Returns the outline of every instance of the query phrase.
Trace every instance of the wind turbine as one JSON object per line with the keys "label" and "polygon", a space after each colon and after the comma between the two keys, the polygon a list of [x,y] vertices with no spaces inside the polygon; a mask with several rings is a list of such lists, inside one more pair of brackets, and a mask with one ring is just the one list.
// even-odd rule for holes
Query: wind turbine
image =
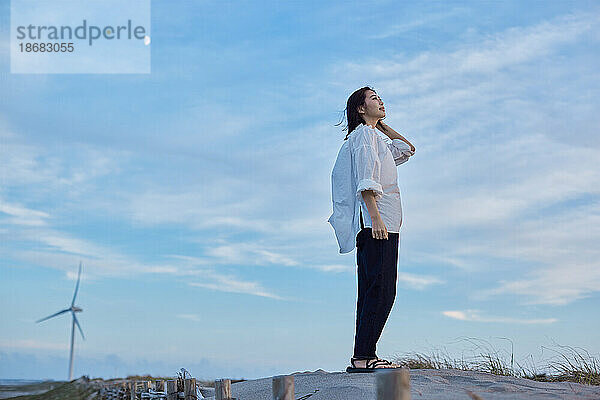
{"label": "wind turbine", "polygon": [[71,334],[70,351],[69,374],[69,381],[72,380],[73,366],[74,345],[75,329],[75,325],[77,325],[83,339],[85,339],[82,329],[78,321],[75,313],[83,311],[82,308],[75,306],[75,302],[78,291],[80,281],[81,271],[82,266],[80,261],[79,267],[78,278],[72,302],[70,307],[35,322],[39,323],[70,311],[72,315],[72,327]]}

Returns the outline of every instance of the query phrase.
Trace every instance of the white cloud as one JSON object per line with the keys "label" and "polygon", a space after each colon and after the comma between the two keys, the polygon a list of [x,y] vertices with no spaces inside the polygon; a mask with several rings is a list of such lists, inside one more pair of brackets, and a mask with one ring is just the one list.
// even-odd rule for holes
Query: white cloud
{"label": "white cloud", "polygon": [[491,73],[506,67],[536,60],[553,52],[560,46],[574,41],[579,38],[582,34],[598,27],[598,16],[593,14],[572,14],[549,21],[545,21],[532,27],[523,28],[517,27],[509,29],[486,40],[479,50],[462,50],[453,54],[457,71],[463,73]]}
{"label": "white cloud", "polygon": [[231,275],[217,274],[210,271],[203,271],[198,275],[208,281],[202,282],[193,282],[189,283],[190,286],[207,288],[209,289],[226,292],[248,294],[280,300],[285,299],[266,290],[260,283],[256,282],[243,281]]}
{"label": "white cloud", "polygon": [[404,273],[400,272],[398,275],[398,280],[403,283],[410,287],[418,290],[422,290],[427,288],[433,285],[445,283],[444,281],[437,278],[436,277],[419,275],[408,273]]}
{"label": "white cloud", "polygon": [[[259,282],[243,280],[228,273],[217,271],[209,265],[215,265],[211,258],[185,256],[179,255],[169,255],[169,257],[180,260],[180,268],[179,275],[192,277],[187,279],[189,285],[195,287],[200,287],[225,292],[247,294],[279,300],[285,300],[284,298],[271,292],[262,286]],[[194,279],[193,283],[188,281]],[[197,266],[202,266],[202,268],[197,268]]]}
{"label": "white cloud", "polygon": [[[399,170],[405,217],[404,236],[412,246],[406,248],[405,266],[427,261],[481,272],[491,267],[479,260],[483,257],[517,258],[525,255],[543,277],[546,270],[565,276],[571,262],[591,275],[574,279],[569,288],[552,299],[540,291],[530,290],[529,294],[545,302],[570,301],[593,292],[588,282],[597,282],[600,269],[589,267],[593,251],[585,248],[576,232],[589,232],[591,241],[600,237],[588,228],[585,212],[564,229],[561,254],[556,254],[555,220],[535,215],[536,210],[597,193],[599,177],[594,161],[599,157],[597,147],[577,144],[594,142],[594,107],[587,106],[596,91],[594,75],[585,69],[594,62],[591,55],[583,59],[563,59],[559,51],[599,28],[596,14],[575,14],[529,27],[519,27],[448,50],[423,52],[414,56],[402,54],[385,61],[379,58],[360,63],[340,63],[330,71],[338,83],[377,81],[390,114],[388,123],[403,133],[417,146],[417,155]],[[241,241],[230,239],[214,239],[192,268],[184,261],[146,265],[111,249],[55,230],[21,230],[12,232],[49,247],[50,252],[23,252],[23,256],[62,269],[72,255],[87,256],[86,262],[101,274],[116,276],[132,273],[192,274],[198,266],[241,264],[315,268],[325,272],[351,271],[356,267],[339,264],[334,235],[326,221],[331,206],[329,174],[340,143],[328,123],[318,122],[281,133],[250,129],[255,116],[228,120],[224,139],[207,128],[190,137],[189,130],[170,138],[169,145],[192,156],[190,163],[162,165],[156,159],[156,170],[164,168],[166,175],[158,177],[142,171],[136,179],[108,187],[96,185],[98,177],[117,178],[132,154],[125,152],[106,153],[101,147],[75,147],[70,161],[4,131],[0,158],[9,160],[2,174],[9,186],[26,187],[41,198],[69,187],[58,199],[88,212],[116,215],[147,229],[167,223],[199,233],[188,240],[206,243],[206,231],[216,238],[241,232],[261,235],[259,239]],[[486,294],[524,294],[540,282],[540,277],[515,275],[513,280]],[[400,275],[404,283],[420,290],[442,282],[430,276]],[[266,290],[242,283],[237,290],[268,294]],[[544,279],[545,288],[560,288],[565,282]],[[205,159],[195,149],[210,141]],[[194,119],[203,114],[204,105],[193,106]],[[561,119],[571,130],[559,130]],[[548,248],[554,259],[543,256]],[[533,232],[542,244],[536,247]],[[217,116],[230,116],[222,109]],[[38,223],[48,218],[38,214]],[[563,208],[557,215],[568,215]]]}
{"label": "white cloud", "polygon": [[255,265],[263,265],[272,264],[286,266],[295,266],[299,264],[298,262],[285,255],[266,249],[257,243],[247,242],[240,242],[236,243],[230,243],[206,247],[205,254],[219,263],[228,264]]}
{"label": "white cloud", "polygon": [[[474,274],[495,269],[494,260],[510,260],[514,267],[509,269],[510,278],[500,282],[498,287],[476,291],[474,296],[518,295],[530,304],[564,304],[595,294],[600,286],[600,271],[595,243],[600,239],[600,231],[596,229],[600,191],[600,173],[596,165],[600,154],[600,144],[597,133],[600,90],[597,68],[599,56],[591,51],[599,39],[600,21],[598,13],[575,13],[527,27],[517,27],[458,46],[452,50],[428,51],[413,56],[404,54],[386,60],[376,59],[337,64],[331,71],[345,82],[374,82],[387,107],[389,124],[413,142],[418,150],[410,162],[399,168],[400,185],[403,198],[405,265],[452,265]],[[578,47],[578,52],[570,52],[570,47]]]}
{"label": "white cloud", "polygon": [[[381,80],[387,79],[410,78],[405,84],[401,94],[420,92],[427,90],[439,90],[440,78],[469,73],[491,74],[505,67],[531,62],[557,51],[561,46],[575,41],[588,32],[597,30],[600,23],[595,13],[577,13],[563,16],[528,27],[514,27],[493,35],[483,37],[478,41],[464,45],[450,52],[443,51],[438,52],[428,51],[422,52],[412,58],[402,55],[402,59],[369,63],[366,59],[360,63],[350,62],[335,67],[335,71],[353,75],[364,72],[366,78]],[[484,82],[481,75],[472,77],[477,81]],[[390,93],[390,88],[385,84],[385,93]],[[391,88],[393,92],[401,89],[397,86]],[[414,85],[417,81],[423,85]]]}
{"label": "white cloud", "polygon": [[322,271],[327,272],[332,272],[336,273],[343,272],[354,272],[356,269],[356,265],[331,264],[325,264],[321,265],[315,265],[315,268]]}
{"label": "white cloud", "polygon": [[450,318],[464,321],[487,322],[517,324],[549,324],[557,322],[558,320],[554,318],[540,319],[523,319],[508,317],[482,316],[478,310],[466,310],[462,311],[456,310],[451,311],[443,311],[442,314]]}
{"label": "white cloud", "polygon": [[372,39],[383,39],[399,35],[423,27],[429,27],[437,25],[439,22],[458,15],[464,11],[458,8],[455,8],[447,12],[441,13],[432,13],[420,17],[409,15],[398,16],[394,15],[395,18],[404,18],[405,20],[399,23],[387,26],[382,24],[381,26],[385,26],[384,30],[380,33],[368,36]]}
{"label": "white cloud", "polygon": [[68,197],[75,197],[84,191],[99,178],[120,172],[123,165],[129,161],[131,153],[126,151],[106,148],[85,144],[69,144],[66,156],[62,157],[56,153],[54,148],[33,145],[24,137],[2,127],[0,134],[2,141],[0,148],[0,157],[3,161],[0,165],[0,173],[5,187],[18,187],[28,185],[29,193],[34,194],[41,192],[46,195],[51,191],[63,190],[62,195]]}
{"label": "white cloud", "polygon": [[48,213],[41,211],[31,209],[15,203],[9,203],[0,198],[0,212],[8,215],[12,217],[4,220],[5,223],[13,225],[37,226],[47,225],[47,220],[50,216]]}
{"label": "white cloud", "polygon": [[179,314],[175,317],[182,319],[191,321],[196,322],[202,322],[202,320],[199,315],[195,314]]}
{"label": "white cloud", "polygon": [[[230,275],[222,275],[216,272],[198,269],[198,265],[239,263],[244,264],[279,264],[289,266],[298,264],[292,258],[269,249],[248,243],[232,245],[224,242],[208,249],[206,256],[192,265],[186,260],[171,264],[157,263],[143,263],[108,246],[103,246],[51,227],[47,221],[51,215],[13,202],[0,202],[0,212],[10,215],[2,221],[16,226],[5,232],[7,240],[20,240],[42,246],[39,250],[7,250],[3,253],[15,259],[64,271],[69,279],[76,278],[76,264],[82,260],[84,267],[84,279],[94,279],[100,277],[124,277],[138,274],[201,275],[210,281],[194,284],[222,291],[223,284],[228,291],[281,299],[255,282],[246,282]],[[127,152],[122,152],[125,158],[107,156],[99,149],[89,146],[74,146],[71,160],[56,157],[49,149],[24,144],[24,139],[9,131],[2,130],[3,147],[0,155],[8,162],[1,164],[7,168],[1,172],[7,187],[29,186],[43,195],[47,193],[60,194],[59,200],[63,202],[70,200],[80,208],[99,208],[103,211],[122,213],[127,209],[116,203],[107,203],[107,199],[83,199],[97,192],[94,180],[101,176],[118,174],[127,158]],[[203,185],[199,191],[180,194],[160,193],[139,198],[132,208],[142,215],[158,215],[161,219],[152,222],[206,223],[205,227],[226,225],[251,228],[264,225],[259,222],[233,216],[231,211],[248,209],[254,204],[248,199],[223,206],[221,216],[212,214],[216,210],[202,209],[202,200],[208,199],[218,203],[239,181],[233,177],[229,182],[225,178],[219,182],[220,191],[215,188],[207,191]],[[59,219],[61,209],[57,209],[56,214]],[[133,187],[131,193],[137,193]],[[116,210],[109,209],[116,205]]]}
{"label": "white cloud", "polygon": [[[90,280],[106,277],[125,277],[138,276],[142,274],[166,274],[175,277],[191,276],[204,279],[204,282],[192,282],[191,286],[208,288],[228,292],[242,293],[277,299],[284,299],[270,292],[257,282],[244,281],[230,274],[226,274],[215,271],[208,266],[219,262],[227,264],[227,256],[224,260],[217,257],[193,257],[173,255],[169,256],[179,261],[172,263],[157,263],[149,264],[140,262],[130,256],[117,252],[111,248],[97,245],[89,241],[76,238],[58,231],[49,229],[41,230],[22,231],[19,237],[33,241],[38,241],[51,247],[46,251],[39,251],[27,250],[5,252],[9,257],[30,263],[64,271],[69,279],[77,279],[76,265],[80,260],[83,265],[82,280]],[[278,261],[272,254],[268,254],[267,259],[271,262]]]}

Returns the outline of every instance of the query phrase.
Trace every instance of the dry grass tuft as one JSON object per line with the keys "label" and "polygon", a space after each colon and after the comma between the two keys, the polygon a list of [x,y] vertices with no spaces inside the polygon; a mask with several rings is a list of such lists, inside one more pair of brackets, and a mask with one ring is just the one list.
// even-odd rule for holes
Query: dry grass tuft
{"label": "dry grass tuft", "polygon": [[[544,372],[538,372],[538,368],[534,365],[524,367],[514,360],[514,353],[511,340],[511,347],[510,358],[504,357],[490,345],[486,346],[475,344],[479,348],[484,347],[484,351],[480,352],[469,360],[463,358],[459,360],[453,359],[446,354],[441,355],[434,351],[432,355],[427,355],[420,353],[411,353],[407,356],[392,356],[393,361],[398,364],[413,369],[453,369],[482,372],[498,375],[518,377],[544,382],[554,382],[565,381],[593,385],[600,385],[600,363],[598,359],[592,356],[585,350],[577,351],[574,347],[557,345],[568,353],[562,352],[550,349],[558,354],[558,360],[552,361],[545,365],[546,370],[556,372],[552,375]],[[468,338],[467,341],[474,342],[478,339]]]}

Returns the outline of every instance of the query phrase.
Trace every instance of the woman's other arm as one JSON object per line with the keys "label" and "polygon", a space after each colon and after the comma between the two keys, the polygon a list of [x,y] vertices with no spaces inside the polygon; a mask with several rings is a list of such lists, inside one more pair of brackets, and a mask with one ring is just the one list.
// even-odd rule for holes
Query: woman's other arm
{"label": "woman's other arm", "polygon": [[379,130],[391,139],[400,139],[407,143],[410,147],[411,151],[415,152],[415,147],[405,138],[400,134],[386,124],[381,120],[379,120],[376,126]]}

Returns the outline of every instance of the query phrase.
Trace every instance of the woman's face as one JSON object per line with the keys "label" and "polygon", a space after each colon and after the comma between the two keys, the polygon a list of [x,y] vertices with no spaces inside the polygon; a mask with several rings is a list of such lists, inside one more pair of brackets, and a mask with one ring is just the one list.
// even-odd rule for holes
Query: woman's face
{"label": "woman's face", "polygon": [[363,117],[374,118],[380,119],[385,117],[385,111],[384,104],[380,97],[372,90],[366,90],[365,93],[365,105],[360,107],[358,110],[364,112]]}

